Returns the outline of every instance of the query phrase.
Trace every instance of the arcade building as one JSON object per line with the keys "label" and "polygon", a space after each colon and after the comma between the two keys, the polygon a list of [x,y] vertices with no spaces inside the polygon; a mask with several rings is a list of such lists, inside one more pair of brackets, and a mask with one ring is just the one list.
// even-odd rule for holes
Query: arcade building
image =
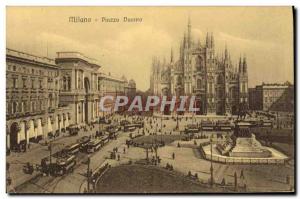
{"label": "arcade building", "polygon": [[[78,52],[58,52],[55,60],[49,58],[37,56],[11,49],[6,49],[6,141],[7,149],[15,150],[30,143],[36,143],[42,140],[46,140],[66,132],[68,126],[73,125],[83,126],[96,122],[101,115],[99,108],[100,97],[106,95],[113,90],[120,92],[124,95],[128,94],[128,91],[135,92],[136,88],[134,80],[130,80],[131,84],[123,79],[104,74],[99,71],[101,67],[96,60],[89,58]],[[104,85],[103,79],[106,80]]]}

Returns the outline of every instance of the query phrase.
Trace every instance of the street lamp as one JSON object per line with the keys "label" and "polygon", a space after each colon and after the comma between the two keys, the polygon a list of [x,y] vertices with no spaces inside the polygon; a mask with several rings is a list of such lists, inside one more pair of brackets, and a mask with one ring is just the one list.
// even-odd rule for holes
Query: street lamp
{"label": "street lamp", "polygon": [[176,126],[176,130],[180,129],[179,128],[178,114],[178,110],[177,112],[176,116],[177,114],[176,121],[177,119],[176,123],[177,122]]}
{"label": "street lamp", "polygon": [[161,118],[161,145],[162,143],[162,132],[163,134],[162,130],[163,126],[162,125],[162,115]]}
{"label": "street lamp", "polygon": [[211,180],[210,184],[212,188],[213,184],[213,170],[212,155],[212,137],[210,140],[210,145],[211,159],[210,157],[211,161],[210,171],[211,173]]}
{"label": "street lamp", "polygon": [[87,163],[87,191],[89,194],[90,190],[90,156],[88,156]]}

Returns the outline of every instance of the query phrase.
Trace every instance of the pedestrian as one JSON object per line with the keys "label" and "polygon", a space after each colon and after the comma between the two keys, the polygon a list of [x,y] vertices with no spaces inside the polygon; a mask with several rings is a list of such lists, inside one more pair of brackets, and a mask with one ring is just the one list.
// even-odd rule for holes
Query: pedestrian
{"label": "pedestrian", "polygon": [[244,178],[244,174],[243,169],[241,171],[240,178]]}
{"label": "pedestrian", "polygon": [[175,153],[173,151],[172,156],[173,161],[175,158]]}
{"label": "pedestrian", "polygon": [[126,150],[125,146],[123,149],[123,153],[125,154]]}
{"label": "pedestrian", "polygon": [[118,158],[118,161],[120,161],[120,155],[118,153],[118,157],[117,155]]}

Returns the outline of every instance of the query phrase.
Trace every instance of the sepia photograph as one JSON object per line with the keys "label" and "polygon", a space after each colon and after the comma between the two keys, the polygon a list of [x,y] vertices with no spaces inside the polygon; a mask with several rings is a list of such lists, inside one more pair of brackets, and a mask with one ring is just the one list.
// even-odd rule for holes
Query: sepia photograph
{"label": "sepia photograph", "polygon": [[11,195],[38,194],[191,194],[265,193],[295,193],[296,154],[295,109],[294,6],[218,6],[149,6],[145,7],[109,6],[6,6],[6,97],[6,134],[3,138],[6,142],[6,193]]}

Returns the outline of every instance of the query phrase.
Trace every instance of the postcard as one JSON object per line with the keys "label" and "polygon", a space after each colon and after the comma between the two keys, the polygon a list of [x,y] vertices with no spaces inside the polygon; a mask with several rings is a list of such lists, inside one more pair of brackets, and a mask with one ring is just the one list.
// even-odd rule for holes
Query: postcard
{"label": "postcard", "polygon": [[157,6],[141,7],[83,7],[56,6],[38,7],[7,6],[6,13],[6,190],[8,194],[155,194],[222,193],[295,193],[295,97],[294,74],[294,7],[161,7]]}

